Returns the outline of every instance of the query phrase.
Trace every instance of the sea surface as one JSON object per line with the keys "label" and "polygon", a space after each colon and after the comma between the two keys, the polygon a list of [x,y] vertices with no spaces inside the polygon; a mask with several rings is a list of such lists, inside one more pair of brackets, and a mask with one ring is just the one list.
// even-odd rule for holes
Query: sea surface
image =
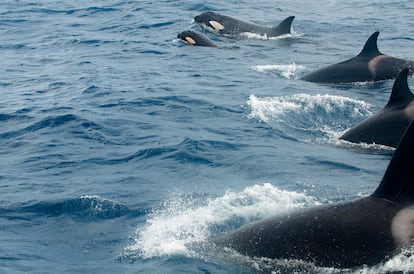
{"label": "sea surface", "polygon": [[[393,81],[344,85],[322,85],[299,80],[300,76],[322,66],[345,60],[358,54],[369,36],[379,30],[378,46],[381,52],[397,57],[414,60],[414,3],[410,1],[272,1],[268,0],[190,1],[157,1],[7,0],[0,4],[0,273],[329,273],[414,272],[414,248],[398,254],[375,266],[352,269],[319,268],[311,263],[281,260],[253,259],[210,247],[208,238],[256,220],[292,210],[353,199],[371,194],[378,185],[393,153],[393,148],[371,145],[353,145],[337,139],[343,132],[382,108],[388,100]],[[221,37],[194,24],[193,16],[211,10],[267,26],[276,25],[287,16],[295,15],[292,35],[271,39],[247,34],[237,39]],[[191,47],[176,38],[178,33],[188,29],[201,32],[218,44],[218,48]],[[414,80],[409,78],[409,84],[414,91]]]}

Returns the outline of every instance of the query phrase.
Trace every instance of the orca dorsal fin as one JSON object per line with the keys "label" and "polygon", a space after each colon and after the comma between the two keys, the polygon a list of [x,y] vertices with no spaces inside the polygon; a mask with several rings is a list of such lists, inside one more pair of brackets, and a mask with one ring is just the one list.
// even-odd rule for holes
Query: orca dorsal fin
{"label": "orca dorsal fin", "polygon": [[379,31],[376,31],[369,37],[364,46],[362,50],[357,56],[358,57],[374,57],[383,54],[378,50],[377,43],[377,39],[379,35]]}
{"label": "orca dorsal fin", "polygon": [[403,101],[403,100],[414,99],[414,96],[410,90],[408,85],[407,78],[409,73],[409,69],[405,67],[399,74],[394,83],[391,94],[390,98],[386,106],[389,106],[396,103]]}
{"label": "orca dorsal fin", "polygon": [[272,28],[271,35],[272,36],[276,36],[284,34],[290,34],[291,32],[291,26],[295,16],[290,16],[285,19],[277,26]]}
{"label": "orca dorsal fin", "polygon": [[414,122],[412,122],[406,130],[391,160],[380,184],[372,196],[386,199],[405,206],[414,205]]}

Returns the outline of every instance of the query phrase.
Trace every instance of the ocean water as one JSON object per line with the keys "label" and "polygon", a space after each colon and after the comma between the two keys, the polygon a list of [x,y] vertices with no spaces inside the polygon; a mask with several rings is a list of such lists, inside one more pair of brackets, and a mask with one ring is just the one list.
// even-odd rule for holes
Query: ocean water
{"label": "ocean water", "polygon": [[[224,250],[213,250],[207,238],[255,220],[296,209],[357,198],[368,195],[375,190],[393,153],[393,149],[374,145],[354,145],[337,140],[344,131],[382,108],[387,102],[393,81],[333,86],[310,83],[299,80],[301,75],[316,68],[350,58],[358,54],[370,34],[379,30],[379,51],[399,58],[414,59],[414,4],[410,1],[208,1],[91,1],[11,0],[0,3],[0,155],[0,273],[317,273],[374,273],[392,271],[414,272],[414,250],[404,251],[376,266],[353,269],[319,268],[310,263],[246,258]],[[201,28],[192,22],[193,17],[209,9],[264,25],[276,25],[287,16],[294,15],[293,35],[272,39],[250,35],[237,40],[220,37]],[[177,34],[187,28],[201,32],[218,44],[219,48],[190,47],[175,38]],[[414,90],[414,81],[409,78],[409,84]]]}

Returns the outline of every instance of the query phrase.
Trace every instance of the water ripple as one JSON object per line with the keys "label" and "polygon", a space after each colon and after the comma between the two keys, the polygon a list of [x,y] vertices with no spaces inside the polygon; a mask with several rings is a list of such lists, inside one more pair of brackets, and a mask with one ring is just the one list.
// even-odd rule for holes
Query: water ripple
{"label": "water ripple", "polygon": [[17,219],[29,221],[39,217],[56,217],[64,215],[80,220],[89,221],[94,221],[118,218],[123,216],[130,217],[138,217],[144,215],[148,209],[143,209],[131,210],[126,206],[115,201],[97,196],[81,196],[80,198],[52,201],[30,202],[19,205],[0,208],[0,217],[6,218],[10,220]]}

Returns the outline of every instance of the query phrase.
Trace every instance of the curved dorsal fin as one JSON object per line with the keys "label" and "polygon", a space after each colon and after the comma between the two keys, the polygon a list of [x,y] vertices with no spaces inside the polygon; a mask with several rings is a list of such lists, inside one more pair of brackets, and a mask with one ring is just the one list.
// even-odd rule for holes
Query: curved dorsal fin
{"label": "curved dorsal fin", "polygon": [[399,144],[379,186],[372,196],[386,199],[405,206],[412,205],[414,204],[414,121],[408,127]]}
{"label": "curved dorsal fin", "polygon": [[409,73],[409,69],[405,67],[399,74],[394,83],[391,94],[390,98],[386,106],[389,106],[398,102],[400,102],[404,100],[413,99],[414,97],[414,96],[410,90],[408,85],[407,78]]}
{"label": "curved dorsal fin", "polygon": [[377,44],[377,40],[379,33],[380,32],[376,31],[369,37],[365,44],[363,49],[362,50],[357,56],[358,57],[373,57],[378,55],[382,55],[382,54],[378,49]]}
{"label": "curved dorsal fin", "polygon": [[292,23],[295,17],[296,16],[290,16],[285,19],[277,26],[272,28],[271,35],[274,36],[285,34],[290,34],[291,28]]}

